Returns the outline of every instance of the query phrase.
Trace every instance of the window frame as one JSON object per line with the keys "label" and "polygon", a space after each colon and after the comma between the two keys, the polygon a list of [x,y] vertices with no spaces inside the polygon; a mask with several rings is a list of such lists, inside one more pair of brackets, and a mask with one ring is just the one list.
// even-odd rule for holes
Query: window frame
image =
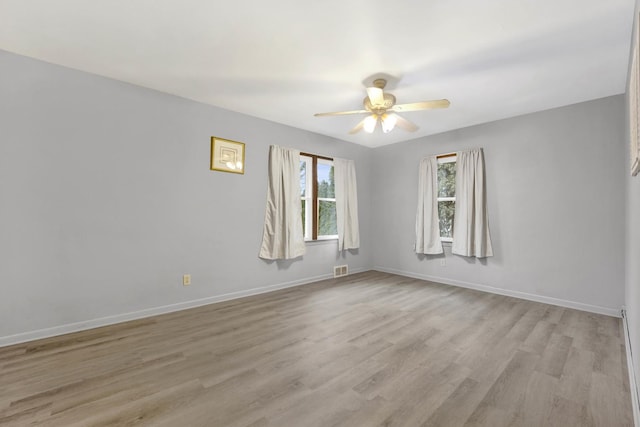
{"label": "window frame", "polygon": [[[457,153],[449,153],[436,156],[437,162],[438,165],[446,163],[457,163]],[[437,202],[438,212],[440,211],[439,206],[440,202],[450,201],[454,202],[454,217],[455,215],[455,209],[456,197],[455,195],[452,197],[437,197]],[[440,231],[440,238],[441,242],[449,243],[453,243],[453,236],[451,237],[442,236],[442,231]],[[439,194],[439,182],[437,188]]]}
{"label": "window frame", "polygon": [[[300,160],[306,162],[306,174],[305,191],[306,197],[301,196],[301,200],[305,200],[305,209],[304,238],[305,242],[321,241],[328,240],[338,240],[338,234],[318,236],[319,222],[319,201],[329,201],[336,202],[336,198],[318,198],[318,163],[330,164],[334,168],[333,159],[334,158],[304,152],[300,152]],[[308,171],[311,170],[311,175]]]}

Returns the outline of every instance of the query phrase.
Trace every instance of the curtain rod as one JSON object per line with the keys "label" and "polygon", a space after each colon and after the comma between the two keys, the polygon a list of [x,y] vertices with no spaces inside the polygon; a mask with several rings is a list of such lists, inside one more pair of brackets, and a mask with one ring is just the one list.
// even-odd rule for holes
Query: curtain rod
{"label": "curtain rod", "polygon": [[455,152],[450,152],[452,153],[447,153],[441,154],[436,156],[436,158],[442,158],[453,157],[457,155],[457,153]]}
{"label": "curtain rod", "polygon": [[327,160],[333,161],[334,159],[332,158],[319,155],[312,154],[303,152],[300,152],[300,155],[311,157],[314,157],[322,159]]}

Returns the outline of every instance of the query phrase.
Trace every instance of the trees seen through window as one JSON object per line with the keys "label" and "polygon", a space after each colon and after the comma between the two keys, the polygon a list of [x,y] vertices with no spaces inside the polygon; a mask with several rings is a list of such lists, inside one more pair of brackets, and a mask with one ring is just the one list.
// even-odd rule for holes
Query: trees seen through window
{"label": "trees seen through window", "polygon": [[455,206],[456,197],[455,192],[456,182],[455,184],[456,166],[456,155],[446,156],[438,157],[438,169],[437,173],[438,191],[438,207],[439,223],[441,240],[451,242],[453,239],[453,234]]}
{"label": "trees seen through window", "polygon": [[302,218],[305,240],[317,240],[337,238],[337,231],[334,168],[332,159],[308,154],[301,154],[300,169],[300,178],[302,205]]}

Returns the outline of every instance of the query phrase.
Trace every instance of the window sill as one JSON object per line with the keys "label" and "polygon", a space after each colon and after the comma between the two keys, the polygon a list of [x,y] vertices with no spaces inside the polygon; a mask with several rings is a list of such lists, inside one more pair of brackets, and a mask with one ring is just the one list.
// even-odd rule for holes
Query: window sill
{"label": "window sill", "polygon": [[338,239],[337,237],[333,237],[329,238],[323,238],[316,240],[305,240],[305,244],[310,245],[320,245],[329,244],[334,242],[337,243]]}

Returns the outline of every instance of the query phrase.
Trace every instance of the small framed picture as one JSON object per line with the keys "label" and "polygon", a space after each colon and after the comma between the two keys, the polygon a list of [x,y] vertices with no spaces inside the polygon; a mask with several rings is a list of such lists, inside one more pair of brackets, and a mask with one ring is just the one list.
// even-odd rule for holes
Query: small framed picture
{"label": "small framed picture", "polygon": [[211,170],[235,173],[244,174],[245,150],[245,144],[240,142],[224,139],[212,136],[211,139],[211,151],[210,168]]}

